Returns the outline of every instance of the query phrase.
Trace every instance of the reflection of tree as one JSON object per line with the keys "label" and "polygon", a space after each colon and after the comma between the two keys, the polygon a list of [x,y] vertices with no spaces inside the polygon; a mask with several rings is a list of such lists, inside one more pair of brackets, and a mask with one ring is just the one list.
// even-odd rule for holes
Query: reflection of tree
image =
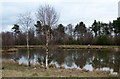
{"label": "reflection of tree", "polygon": [[[39,58],[39,56],[42,60],[42,56],[45,56],[45,52],[44,54],[45,50],[41,49],[30,49],[30,55],[29,53],[30,57],[30,61],[34,61],[36,55],[36,59],[37,59],[36,62],[37,62],[38,59],[37,58]],[[27,50],[25,49],[20,49],[16,55],[16,56],[13,57],[20,57],[18,58],[23,57],[25,61],[26,59],[27,61]]]}
{"label": "reflection of tree", "polygon": [[56,50],[58,51],[54,51],[52,57],[55,62],[56,60],[59,65],[60,65],[64,63],[64,59],[65,59],[67,53],[63,50]]}
{"label": "reflection of tree", "polygon": [[76,52],[74,58],[75,64],[81,68],[83,68],[87,62],[89,58],[90,55],[89,54],[87,50],[76,50]]}
{"label": "reflection of tree", "polygon": [[65,64],[70,67],[72,66],[73,62],[72,55],[68,56],[65,58]]}
{"label": "reflection of tree", "polygon": [[[62,50],[57,49],[55,50],[51,50],[49,54],[49,62],[48,60],[49,64],[52,60],[53,61],[57,62],[60,66],[64,64],[65,64],[70,67],[74,64],[72,63],[74,63],[81,68],[82,68],[87,64],[92,64],[93,68],[96,68],[94,69],[98,68],[109,67],[111,70],[112,68],[114,72],[119,72],[119,52],[104,50],[99,51],[93,50],[89,50],[91,52],[88,52],[88,50]],[[41,64],[43,63],[45,66],[45,59],[46,53],[45,55],[45,50],[41,49],[31,49],[30,52],[30,60],[34,60],[36,55],[37,57],[36,56],[37,60],[35,60]],[[20,59],[22,57],[26,58],[24,59],[27,60],[27,50],[23,49],[21,49],[17,52],[19,53],[9,54],[5,54],[1,55],[4,56],[2,57],[7,59],[14,58],[18,58]]]}
{"label": "reflection of tree", "polygon": [[92,66],[95,68],[100,68],[100,64],[99,66],[100,62],[100,61],[96,59],[98,58],[94,58],[93,63],[92,61]]}
{"label": "reflection of tree", "polygon": [[98,53],[94,53],[94,57],[95,57],[92,63],[92,66],[95,68],[99,68],[108,67],[113,69],[115,71],[113,72],[118,72],[119,70],[119,56],[118,58],[119,54],[119,53],[112,51],[110,51],[106,50],[108,51],[95,51]]}
{"label": "reflection of tree", "polygon": [[88,50],[52,50],[54,51],[50,51],[49,56],[49,64],[52,60],[56,61],[59,65],[65,64],[64,63],[68,66],[70,67],[72,64],[73,63],[74,63],[81,68],[82,68],[87,64],[92,64],[93,68],[101,68],[106,67],[113,68],[115,72],[118,72],[119,68],[118,70],[119,66],[119,62],[118,62],[119,60],[118,55],[119,57],[119,53],[116,52],[116,53],[113,51],[104,50],[102,51],[95,51],[95,50],[88,52]]}
{"label": "reflection of tree", "polygon": [[89,60],[90,53],[89,55],[87,50],[80,51],[82,50],[76,50],[76,53],[75,50],[57,50],[57,52],[52,53],[53,55],[52,56],[53,60],[57,61],[58,64],[61,65],[64,63],[68,66],[71,67],[74,62],[75,62],[76,65],[82,68],[82,67],[86,66],[85,65]]}
{"label": "reflection of tree", "polygon": [[120,58],[119,60],[120,55],[119,52],[116,52],[114,55],[115,60],[114,58],[113,62],[110,63],[114,65],[112,67],[114,70],[114,72],[119,72],[119,68],[120,62],[119,64]]}

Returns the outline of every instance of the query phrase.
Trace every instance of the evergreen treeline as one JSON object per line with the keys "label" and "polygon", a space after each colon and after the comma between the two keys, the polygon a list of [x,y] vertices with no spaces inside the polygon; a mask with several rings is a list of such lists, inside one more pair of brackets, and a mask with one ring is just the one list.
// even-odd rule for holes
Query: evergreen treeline
{"label": "evergreen treeline", "polygon": [[[117,18],[117,20],[113,20],[113,22],[105,23],[98,21],[95,20],[91,26],[92,27],[87,28],[85,24],[86,23],[80,22],[74,26],[72,24],[68,24],[67,26],[62,25],[64,24],[60,24],[55,28],[50,28],[50,44],[61,45],[93,45],[120,45],[120,18]],[[17,45],[26,45],[26,33],[19,29],[20,26],[16,24],[13,25],[15,26],[11,29],[14,31],[10,32],[2,32],[2,46]],[[37,21],[34,25],[35,30],[31,28],[29,30],[29,44],[32,45],[45,45],[46,36],[45,31],[45,27],[41,25],[40,21]],[[48,28],[50,27],[46,25],[47,29]]]}

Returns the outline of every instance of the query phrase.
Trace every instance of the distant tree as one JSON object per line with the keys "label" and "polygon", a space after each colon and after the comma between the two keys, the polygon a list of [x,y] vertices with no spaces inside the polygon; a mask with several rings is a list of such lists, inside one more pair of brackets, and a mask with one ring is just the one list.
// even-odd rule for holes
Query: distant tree
{"label": "distant tree", "polygon": [[37,17],[41,24],[41,25],[45,27],[46,41],[46,70],[48,67],[48,51],[49,53],[48,46],[50,38],[49,35],[50,37],[50,30],[53,26],[54,27],[58,20],[58,15],[54,8],[52,6],[48,5],[43,5],[45,6],[40,6],[37,12]]}
{"label": "distant tree", "polygon": [[114,32],[116,35],[120,34],[120,17],[118,18],[116,19],[118,20],[113,20],[113,24]]}
{"label": "distant tree", "polygon": [[75,37],[74,33],[74,29],[72,24],[68,24],[65,29],[66,37],[65,36],[66,41],[65,39],[67,45],[68,44],[74,44],[75,43],[75,39],[74,39],[77,35]]}
{"label": "distant tree", "polygon": [[120,45],[120,34],[119,34],[115,36],[114,39],[115,45]]}
{"label": "distant tree", "polygon": [[37,21],[37,24],[33,25],[36,27],[38,42],[39,40],[38,44],[44,44],[45,38],[45,29],[44,31],[45,27],[41,25],[40,21]]}
{"label": "distant tree", "polygon": [[63,44],[63,40],[65,40],[65,27],[61,24],[59,24],[57,28],[53,30],[52,34],[54,39],[52,39],[56,41],[54,42],[57,44]]}
{"label": "distant tree", "polygon": [[83,37],[84,33],[86,33],[87,32],[85,24],[82,22],[81,21],[79,25],[80,27],[80,32],[82,35]]}
{"label": "distant tree", "polygon": [[118,18],[116,19],[118,20],[113,20],[113,26],[115,35],[115,39],[114,37],[115,40],[115,44],[117,45],[120,45],[120,17]]}
{"label": "distant tree", "polygon": [[17,45],[26,45],[27,44],[26,37],[26,33],[20,32],[16,41],[17,43]]}
{"label": "distant tree", "polygon": [[97,44],[100,45],[109,45],[110,44],[110,40],[109,40],[107,35],[100,35],[97,39]]}
{"label": "distant tree", "polygon": [[86,34],[85,32],[85,35],[83,39],[83,44],[88,44],[86,45],[91,44],[93,43],[93,35],[91,31],[90,31],[88,27]]}
{"label": "distant tree", "polygon": [[78,38],[80,39],[80,37],[83,37],[86,32],[87,32],[85,24],[83,22],[79,22],[81,23],[77,24],[74,30],[74,33],[77,37]]}
{"label": "distant tree", "polygon": [[98,30],[100,34],[100,21],[99,23],[95,20],[94,19],[94,23],[93,23],[91,28],[94,33],[95,33],[95,38],[98,34]]}
{"label": "distant tree", "polygon": [[15,24],[14,25],[13,29],[12,27],[13,31],[14,33],[15,31],[15,40],[16,42],[16,37],[19,32],[20,32],[19,27],[19,25]]}
{"label": "distant tree", "polygon": [[28,33],[29,41],[30,46],[31,45],[35,45],[36,43],[35,33],[34,29],[30,28]]}
{"label": "distant tree", "polygon": [[113,32],[114,27],[113,29],[113,24],[114,23],[110,22],[108,24],[109,29],[109,33],[108,34],[112,36],[112,34],[114,31]]}
{"label": "distant tree", "polygon": [[67,27],[67,31],[69,36],[72,37],[73,35],[73,25],[72,24],[68,24]]}
{"label": "distant tree", "polygon": [[2,32],[2,48],[5,49],[9,49],[14,43],[13,33],[9,32]]}
{"label": "distant tree", "polygon": [[64,37],[65,33],[65,27],[61,24],[59,24],[56,30],[58,31],[59,35],[60,36]]}
{"label": "distant tree", "polygon": [[34,25],[36,28],[37,33],[40,34],[42,33],[42,29],[43,29],[41,25],[40,21],[37,21],[37,24]]}
{"label": "distant tree", "polygon": [[113,27],[111,22],[107,23],[105,23],[98,21],[97,23],[96,19],[92,25],[92,27],[90,27],[93,32],[95,33],[95,37],[98,36],[102,35],[106,35],[110,36],[111,35],[113,31]]}
{"label": "distant tree", "polygon": [[101,25],[102,29],[100,29],[102,32],[101,36],[102,35],[111,35],[112,33],[113,28],[112,27],[111,22],[109,23],[101,23]]}

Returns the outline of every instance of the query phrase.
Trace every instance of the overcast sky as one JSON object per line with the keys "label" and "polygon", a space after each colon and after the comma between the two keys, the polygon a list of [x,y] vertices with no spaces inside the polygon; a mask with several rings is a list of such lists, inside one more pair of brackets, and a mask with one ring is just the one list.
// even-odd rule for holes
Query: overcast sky
{"label": "overcast sky", "polygon": [[106,22],[108,22],[114,20],[118,17],[118,1],[120,0],[1,0],[0,3],[0,14],[2,17],[2,31],[11,31],[11,29],[16,22],[17,24],[17,18],[20,13],[25,13],[27,11],[31,12],[33,14],[35,13],[40,5],[49,4],[53,6],[60,15],[59,21],[58,24],[60,24],[60,23],[64,25],[73,24],[74,26],[81,21],[83,21],[86,25],[87,27],[91,26],[95,19],[99,21]]}

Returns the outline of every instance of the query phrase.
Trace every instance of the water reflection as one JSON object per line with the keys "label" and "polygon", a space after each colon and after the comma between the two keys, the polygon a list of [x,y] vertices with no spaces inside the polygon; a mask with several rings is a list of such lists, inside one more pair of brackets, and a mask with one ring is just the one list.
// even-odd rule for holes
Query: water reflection
{"label": "water reflection", "polygon": [[[76,49],[78,50],[54,50],[50,51],[49,55],[48,59],[49,57],[49,65],[52,64],[54,64],[56,68],[60,68],[73,69],[73,68],[80,69],[80,70],[85,69],[91,71],[96,70],[94,69],[99,70],[104,70],[108,71],[108,70],[113,74],[117,74],[119,71],[119,52],[117,52],[109,50],[80,50]],[[34,49],[30,50],[30,63],[34,65],[37,65],[38,64],[43,67],[45,66],[45,57],[46,55],[45,50],[41,49]],[[26,64],[28,63],[27,54],[27,50],[25,49],[18,49],[20,50],[16,53],[10,54],[3,54],[3,59],[12,59],[12,61],[17,62],[19,62],[19,64]]]}

